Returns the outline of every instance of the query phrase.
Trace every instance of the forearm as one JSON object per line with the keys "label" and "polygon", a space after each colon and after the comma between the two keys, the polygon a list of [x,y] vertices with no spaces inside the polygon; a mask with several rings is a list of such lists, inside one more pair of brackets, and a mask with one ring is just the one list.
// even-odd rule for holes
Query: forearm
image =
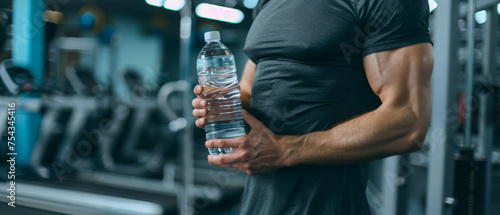
{"label": "forearm", "polygon": [[239,84],[240,88],[240,94],[241,104],[244,109],[248,109],[250,108],[251,98],[251,91],[253,79],[254,78],[256,65],[250,60],[248,60],[244,68],[241,80]]}
{"label": "forearm", "polygon": [[251,96],[248,89],[243,89],[240,83],[240,94],[241,104],[242,108],[247,110],[250,109],[251,100]]}
{"label": "forearm", "polygon": [[381,107],[373,111],[347,121],[325,131],[315,132],[300,136],[282,136],[280,140],[283,147],[284,155],[284,165],[289,166],[306,163],[315,164],[338,164],[353,163],[373,160],[418,149],[423,141],[427,130],[428,118],[426,114],[419,116],[410,108],[392,108],[382,105]]}

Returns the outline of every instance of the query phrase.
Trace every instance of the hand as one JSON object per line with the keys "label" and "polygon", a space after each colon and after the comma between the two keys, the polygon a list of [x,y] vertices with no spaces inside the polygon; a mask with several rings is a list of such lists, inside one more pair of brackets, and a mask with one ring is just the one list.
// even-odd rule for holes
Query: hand
{"label": "hand", "polygon": [[250,175],[265,173],[270,172],[283,166],[284,154],[285,151],[283,145],[280,141],[281,137],[276,135],[258,120],[245,110],[242,111],[243,119],[251,126],[251,132],[247,135],[231,139],[220,139],[208,140],[205,144],[207,148],[234,148],[233,153],[215,156],[209,155],[208,160],[210,164],[226,168],[232,168],[244,171]]}
{"label": "hand", "polygon": [[197,95],[197,98],[193,99],[192,104],[193,107],[195,108],[192,113],[194,117],[198,118],[195,123],[196,126],[203,129],[206,123],[206,119],[205,117],[208,111],[206,108],[208,102],[204,99],[202,94],[204,90],[204,87],[200,85],[196,85],[194,89],[194,94]]}

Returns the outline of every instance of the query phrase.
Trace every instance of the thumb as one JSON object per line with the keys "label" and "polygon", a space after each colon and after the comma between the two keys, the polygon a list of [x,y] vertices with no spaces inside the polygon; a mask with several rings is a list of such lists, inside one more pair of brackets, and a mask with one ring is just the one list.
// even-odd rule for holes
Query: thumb
{"label": "thumb", "polygon": [[265,127],[262,122],[261,122],[245,110],[242,110],[242,116],[244,120],[250,127],[255,129],[256,128]]}

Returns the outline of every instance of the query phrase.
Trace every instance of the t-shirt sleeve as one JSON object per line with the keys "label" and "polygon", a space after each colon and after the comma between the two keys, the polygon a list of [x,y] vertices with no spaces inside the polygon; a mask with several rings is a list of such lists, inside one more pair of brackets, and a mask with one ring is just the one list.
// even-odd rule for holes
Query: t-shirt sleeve
{"label": "t-shirt sleeve", "polygon": [[360,22],[362,26],[362,30],[366,32],[366,39],[363,45],[363,57],[372,53],[394,49],[419,43],[426,42],[432,43],[428,28],[429,22],[429,8],[427,0],[366,0],[360,2],[364,5],[358,5],[358,16],[360,16]]}

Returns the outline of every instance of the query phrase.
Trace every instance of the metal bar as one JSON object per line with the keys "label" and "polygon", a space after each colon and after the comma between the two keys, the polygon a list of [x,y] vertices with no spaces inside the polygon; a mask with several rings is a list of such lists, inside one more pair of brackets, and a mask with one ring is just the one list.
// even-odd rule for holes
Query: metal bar
{"label": "metal bar", "polygon": [[61,111],[55,108],[50,108],[45,114],[43,118],[39,137],[33,151],[32,155],[30,159],[30,164],[35,167],[41,167],[42,165],[45,154],[50,148],[51,133],[54,131],[57,125],[57,118]]}
{"label": "metal bar", "polygon": [[428,183],[427,189],[426,208],[426,214],[450,215],[453,208],[444,204],[444,199],[452,196],[453,180],[453,170],[454,164],[453,160],[454,150],[454,146],[452,142],[454,117],[457,96],[456,87],[457,77],[456,73],[458,69],[457,63],[458,31],[457,23],[458,19],[458,8],[459,0],[451,0],[447,1],[440,1],[433,18],[435,28],[433,32],[434,38],[434,70],[432,76],[432,89],[439,89],[432,91],[432,110],[430,126],[427,140],[430,148],[429,155],[429,167],[427,179]]}
{"label": "metal bar", "polygon": [[[486,214],[489,214],[491,205],[492,165],[491,155],[494,142],[495,130],[494,111],[495,95],[493,89],[486,87],[486,91],[480,95],[479,130],[480,143],[486,163],[485,186],[485,201],[484,205]],[[496,72],[496,50],[498,42],[497,34],[499,17],[495,5],[487,9],[488,16],[490,16],[484,24],[484,39],[483,48],[484,52],[482,78],[484,84],[488,84],[488,83]]]}
{"label": "metal bar", "polygon": [[13,38],[12,51],[13,61],[16,66],[19,66],[30,70],[36,79],[41,84],[43,81],[43,64],[44,60],[43,56],[44,44],[44,20],[43,20],[45,5],[45,0],[39,0],[35,1],[29,0],[13,0]]}
{"label": "metal bar", "polygon": [[498,0],[477,0],[476,6],[476,10],[480,10],[489,8],[494,7],[500,3]]}
{"label": "metal bar", "polygon": [[[129,159],[133,159],[136,157],[139,150],[137,146],[141,143],[141,134],[145,129],[148,125],[148,122],[153,111],[153,109],[148,107],[142,106],[144,107],[138,107],[133,114],[132,118],[131,129],[127,132],[126,137],[125,144],[120,147],[121,148],[120,153],[122,158]],[[144,102],[146,101],[141,101]]]}
{"label": "metal bar", "polygon": [[476,0],[469,0],[468,3],[467,26],[467,53],[466,76],[466,87],[465,98],[466,102],[465,113],[465,138],[463,148],[469,148],[473,147],[472,144],[472,111],[473,95],[474,91],[473,87],[474,83],[474,60],[475,30],[475,20],[474,20]]}
{"label": "metal bar", "polygon": [[183,131],[181,144],[182,172],[182,179],[183,189],[179,189],[179,211],[181,215],[191,215],[195,213],[194,208],[194,196],[193,194],[194,190],[193,143],[194,145],[193,129],[194,121],[191,115],[192,111],[190,98],[194,97],[193,96],[190,85],[192,77],[191,74],[191,53],[193,29],[192,2],[191,0],[186,0],[186,4],[181,11],[180,30],[180,75],[181,79],[185,80],[188,86],[183,93],[183,114],[186,120],[187,125]]}
{"label": "metal bar", "polygon": [[389,215],[397,215],[398,201],[398,186],[399,182],[398,169],[400,155],[396,155],[383,159],[383,164],[382,169],[383,167],[382,176],[381,191],[383,195],[383,205],[382,214]]}
{"label": "metal bar", "polygon": [[1,104],[0,103],[1,107],[0,105],[1,108],[0,111],[3,111],[1,112],[0,113],[0,136],[1,136],[5,134],[3,132],[7,130],[6,127],[7,127],[8,111],[8,107],[9,106],[3,104],[7,104],[9,103],[5,103]]}
{"label": "metal bar", "polygon": [[[170,196],[174,196],[177,195],[180,185],[179,183],[172,180],[171,182],[171,186],[168,186],[164,181],[160,181],[155,179],[151,179],[131,176],[127,177],[123,177],[123,175],[96,171],[97,172],[78,172],[77,175],[78,180],[82,180],[90,183],[124,189],[128,189],[141,192],[147,192]],[[220,201],[224,194],[224,190],[216,185],[206,184],[208,185],[195,185],[195,190],[217,190],[213,194],[209,196],[204,194],[203,192],[197,192],[192,194],[198,198],[203,198],[207,199],[211,201]],[[201,170],[201,173],[208,171],[206,170]],[[206,176],[210,173],[205,173]]]}
{"label": "metal bar", "polygon": [[96,39],[90,38],[67,37],[66,37],[64,37],[57,39],[54,43],[54,47],[60,50],[67,51],[73,51],[84,52],[95,53],[97,49],[98,45],[98,41]]}
{"label": "metal bar", "polygon": [[[16,146],[15,150],[18,154],[16,164],[19,164],[21,166],[28,166],[30,163],[30,158],[39,135],[40,128],[40,124],[43,116],[39,113],[34,113],[24,109],[20,108],[16,108],[15,116],[16,124],[15,123],[16,131],[15,135],[16,141]],[[28,101],[34,99],[27,96],[22,96],[19,101],[22,102]]]}
{"label": "metal bar", "polygon": [[[55,212],[67,214],[97,215],[106,214],[124,214],[135,215],[137,214],[160,215],[164,213],[162,206],[156,203],[105,195],[100,194],[49,187],[24,183],[16,183],[16,193],[19,197],[16,200],[16,204],[28,207],[40,209]],[[9,186],[7,183],[1,183],[0,187],[2,191],[0,193],[5,194]],[[8,198],[2,198],[4,203]]]}
{"label": "metal bar", "polygon": [[[35,1],[29,0],[13,0],[13,34],[12,53],[14,65],[28,69],[34,76],[38,84],[43,84],[44,56],[43,52],[44,48],[44,20],[43,20],[45,5],[45,0],[39,0]],[[19,155],[17,164],[21,166],[25,166],[29,165],[29,159],[35,144],[40,129],[41,113],[32,113],[16,108],[16,134],[15,134],[17,145],[16,150]],[[22,98],[29,98],[33,97],[38,98],[38,95],[21,95]]]}
{"label": "metal bar", "polygon": [[71,163],[68,161],[75,162],[71,159],[75,157],[80,158],[80,157],[73,147],[74,147],[78,139],[77,139],[81,133],[86,123],[87,118],[92,114],[92,110],[86,109],[80,109],[76,108],[72,113],[68,122],[66,133],[63,138],[61,145],[59,146],[59,150],[57,151],[56,160],[71,167],[76,168],[72,165],[77,165],[78,159],[75,163]]}

